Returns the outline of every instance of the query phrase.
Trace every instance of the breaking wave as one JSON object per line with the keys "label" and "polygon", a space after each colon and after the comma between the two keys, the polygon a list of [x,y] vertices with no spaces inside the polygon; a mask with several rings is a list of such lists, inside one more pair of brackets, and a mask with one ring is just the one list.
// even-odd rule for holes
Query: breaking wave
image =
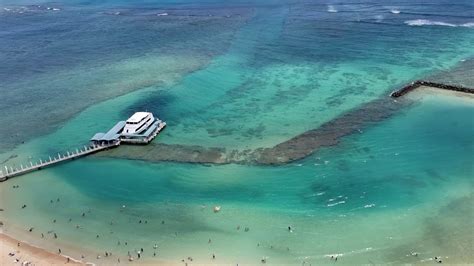
{"label": "breaking wave", "polygon": [[457,27],[470,27],[470,28],[474,27],[474,22],[471,22],[459,24],[450,23],[438,21],[434,21],[423,19],[418,19],[414,20],[408,20],[404,23],[410,26],[438,26]]}
{"label": "breaking wave", "polygon": [[347,201],[342,200],[344,201],[341,201],[333,203],[327,204],[327,207],[331,207],[341,204],[343,204]]}
{"label": "breaking wave", "polygon": [[327,11],[331,13],[335,13],[339,11],[332,5],[328,5]]}

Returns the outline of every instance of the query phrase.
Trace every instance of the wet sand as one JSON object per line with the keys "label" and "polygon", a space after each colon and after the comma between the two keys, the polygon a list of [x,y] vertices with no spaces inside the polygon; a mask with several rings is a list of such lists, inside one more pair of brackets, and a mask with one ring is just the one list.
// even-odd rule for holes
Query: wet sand
{"label": "wet sand", "polygon": [[[21,265],[25,262],[31,262],[32,265],[38,265],[36,266],[45,265],[88,265],[77,261],[71,258],[69,263],[67,257],[52,253],[38,247],[33,246],[21,241],[19,241],[7,235],[0,233],[0,265]],[[14,256],[11,256],[8,254],[13,252]],[[14,260],[18,259],[18,261]]]}

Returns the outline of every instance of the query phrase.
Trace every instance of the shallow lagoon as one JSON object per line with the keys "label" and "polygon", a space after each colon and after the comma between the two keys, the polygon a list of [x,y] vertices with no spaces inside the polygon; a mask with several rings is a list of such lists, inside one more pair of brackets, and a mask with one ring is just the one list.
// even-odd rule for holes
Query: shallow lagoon
{"label": "shallow lagoon", "polygon": [[[338,145],[320,150],[305,159],[281,166],[211,165],[162,163],[90,157],[0,183],[2,212],[0,218],[5,224],[4,231],[54,251],[60,246],[64,253],[78,257],[82,254],[94,262],[97,254],[112,250],[114,257],[100,262],[115,262],[116,255],[125,260],[127,252],[144,247],[144,260],[152,260],[152,245],[159,244],[157,260],[176,262],[191,255],[199,263],[211,263],[212,252],[217,255],[216,263],[258,263],[265,255],[269,263],[300,264],[304,260],[315,263],[329,262],[328,254],[343,254],[339,261],[350,263],[415,263],[439,256],[452,263],[472,261],[472,237],[463,230],[472,227],[472,204],[473,102],[450,96],[426,95],[390,117],[343,139]],[[30,120],[28,135],[3,137],[0,160],[14,165],[83,145],[95,132],[103,131],[137,110],[152,110],[170,125],[154,142],[240,149],[269,147],[330,121],[372,100],[386,97],[389,90],[409,81],[449,69],[472,54],[473,29],[467,27],[409,26],[403,21],[428,16],[460,24],[469,18],[462,17],[465,4],[443,6],[447,12],[434,11],[430,5],[398,6],[412,11],[401,16],[389,15],[390,8],[382,5],[336,5],[337,14],[328,14],[326,3],[293,5],[277,2],[252,8],[229,6],[212,11],[222,16],[215,20],[201,20],[205,9],[187,6],[173,10],[189,14],[169,16],[171,25],[192,25],[200,39],[175,49],[174,45],[189,34],[178,35],[168,46],[145,34],[136,45],[144,49],[129,56],[127,46],[112,48],[113,56],[105,52],[89,57],[84,67],[67,64],[65,76],[54,69],[54,59],[43,73],[22,80],[23,72],[2,81],[1,88],[18,101],[9,102],[18,112],[9,112],[1,122]],[[149,19],[160,25],[152,13],[121,6],[127,26],[123,33],[133,33],[133,26],[147,25]],[[87,19],[111,20],[119,8],[106,4],[89,6]],[[59,120],[49,119],[53,107],[70,99],[81,99],[83,92],[88,100],[69,106],[67,115]],[[74,86],[61,97],[47,97],[68,82]],[[216,45],[206,53],[200,49],[203,43]],[[222,211],[216,214],[211,211],[214,205],[222,205]],[[48,231],[55,231],[60,238],[54,241]],[[378,23],[375,14],[384,14],[384,20]],[[143,146],[143,154],[157,147]],[[33,98],[31,92],[39,91],[42,97]],[[450,81],[464,82],[456,74]],[[62,9],[77,15],[66,4]],[[171,50],[153,50],[164,45]],[[35,227],[33,235],[27,232],[28,227]],[[234,10],[229,21],[226,10]],[[419,257],[410,256],[410,252],[419,252]],[[163,6],[149,12],[162,12]],[[405,42],[399,42],[400,32]],[[42,231],[47,239],[39,238]],[[82,91],[90,83],[92,88]]]}
{"label": "shallow lagoon", "polygon": [[[472,205],[472,153],[474,149],[472,138],[474,127],[471,117],[474,111],[472,103],[460,97],[428,95],[408,109],[360,134],[344,138],[340,145],[322,150],[299,162],[277,167],[242,166],[238,165],[207,166],[166,163],[152,164],[135,161],[88,158],[14,179],[2,185],[3,208],[2,219],[21,223],[7,223],[6,232],[22,231],[31,226],[35,227],[35,234],[52,230],[61,237],[54,241],[49,234],[44,241],[28,235],[24,236],[34,243],[52,247],[70,245],[64,252],[78,255],[77,246],[87,247],[82,252],[93,258],[104,249],[124,258],[128,250],[145,248],[144,258],[152,260],[152,247],[157,242],[159,259],[173,262],[191,255],[199,263],[210,263],[212,253],[218,254],[216,262],[256,263],[264,256],[268,256],[268,261],[281,263],[328,262],[327,254],[343,254],[340,260],[352,263],[417,262],[436,256],[448,257],[445,262],[459,262],[472,259],[466,250],[459,249],[458,245],[472,247],[472,238],[461,231],[472,226],[472,213],[466,212]],[[211,210],[214,205],[222,205],[222,211],[216,214]],[[419,252],[419,257],[407,256],[411,252]],[[20,185],[20,189],[11,189],[13,184]],[[28,204],[27,209],[21,209],[20,204]],[[292,226],[293,232],[288,232],[287,226]]]}

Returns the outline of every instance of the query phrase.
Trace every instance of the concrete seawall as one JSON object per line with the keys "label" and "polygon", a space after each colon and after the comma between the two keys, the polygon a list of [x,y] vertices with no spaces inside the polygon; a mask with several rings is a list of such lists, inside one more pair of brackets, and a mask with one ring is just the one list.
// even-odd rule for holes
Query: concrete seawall
{"label": "concrete seawall", "polygon": [[474,94],[474,89],[461,86],[457,85],[451,85],[433,82],[421,80],[417,80],[405,86],[398,90],[391,93],[390,96],[394,98],[397,98],[402,96],[422,86],[434,87],[435,88],[447,90],[460,92]]}

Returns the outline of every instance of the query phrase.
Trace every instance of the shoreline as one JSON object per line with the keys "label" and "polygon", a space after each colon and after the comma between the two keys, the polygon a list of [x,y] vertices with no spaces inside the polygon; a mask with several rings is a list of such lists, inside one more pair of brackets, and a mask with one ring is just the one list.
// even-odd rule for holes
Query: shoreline
{"label": "shoreline", "polygon": [[[0,262],[4,265],[14,265],[18,263],[24,263],[29,262],[34,265],[40,266],[41,265],[61,265],[65,264],[76,265],[96,265],[91,263],[82,262],[69,256],[61,255],[50,252],[45,249],[35,246],[23,241],[18,240],[8,235],[3,232],[0,232],[0,250],[2,251],[0,255]],[[15,254],[11,257],[9,253]]]}
{"label": "shoreline", "polygon": [[421,98],[429,96],[442,97],[447,97],[454,98],[468,102],[472,102],[473,99],[474,101],[474,94],[450,90],[445,90],[434,87],[428,86],[421,86],[415,91],[414,91],[408,95],[407,96],[408,98],[416,100],[420,100]]}

